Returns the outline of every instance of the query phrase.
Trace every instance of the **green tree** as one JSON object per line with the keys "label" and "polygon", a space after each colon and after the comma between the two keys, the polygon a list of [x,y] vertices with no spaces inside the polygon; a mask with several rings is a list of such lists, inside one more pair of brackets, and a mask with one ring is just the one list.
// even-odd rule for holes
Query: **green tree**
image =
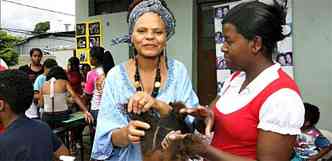
{"label": "green tree", "polygon": [[40,22],[35,25],[34,32],[38,33],[38,34],[47,32],[50,28],[50,22],[48,21],[44,22]]}
{"label": "green tree", "polygon": [[7,32],[1,31],[0,32],[0,58],[2,58],[9,66],[17,64],[18,60],[18,54],[15,50],[15,46],[19,41],[20,43],[21,39],[12,35],[8,34]]}

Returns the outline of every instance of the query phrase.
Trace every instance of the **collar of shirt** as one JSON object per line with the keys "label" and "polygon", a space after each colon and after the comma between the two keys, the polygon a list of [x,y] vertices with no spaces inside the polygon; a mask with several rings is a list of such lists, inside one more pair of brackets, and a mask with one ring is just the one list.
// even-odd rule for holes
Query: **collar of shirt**
{"label": "collar of shirt", "polygon": [[[233,112],[238,110],[246,105],[253,99],[265,88],[272,82],[278,78],[279,77],[278,70],[280,69],[280,65],[278,64],[274,64],[263,71],[239,93],[239,92],[244,81],[245,81],[246,75],[243,71],[231,81],[229,85],[223,93],[217,104],[219,111],[225,114]],[[220,108],[222,107],[228,107],[226,108]]]}

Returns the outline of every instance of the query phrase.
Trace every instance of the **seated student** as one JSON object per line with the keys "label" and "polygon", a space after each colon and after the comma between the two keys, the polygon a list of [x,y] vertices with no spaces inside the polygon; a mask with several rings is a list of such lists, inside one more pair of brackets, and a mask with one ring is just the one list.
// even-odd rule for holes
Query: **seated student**
{"label": "seated student", "polygon": [[56,60],[49,58],[45,60],[43,66],[44,73],[38,76],[35,81],[33,85],[34,93],[34,103],[37,104],[38,104],[39,97],[39,93],[42,87],[46,81],[46,76],[51,68],[55,66],[57,66],[57,64]]}
{"label": "seated student", "polygon": [[41,98],[39,103],[40,107],[42,104],[44,109],[42,120],[47,122],[53,128],[59,126],[62,120],[68,119],[69,115],[68,106],[66,101],[67,93],[70,94],[75,102],[84,113],[85,120],[89,123],[93,123],[93,117],[88,111],[86,107],[79,96],[77,95],[69,84],[67,76],[65,72],[61,67],[57,66],[52,68],[49,72],[46,77],[46,81],[41,90],[39,98]]}
{"label": "seated student", "polygon": [[328,139],[321,134],[321,132],[314,126],[318,123],[320,116],[319,108],[316,106],[309,103],[304,103],[305,111],[305,119],[304,124],[301,129],[301,134],[297,136],[295,147],[294,146],[295,155],[292,160],[293,161],[315,161],[319,159],[329,152],[330,151],[330,147],[331,145]]}
{"label": "seated student", "polygon": [[28,75],[21,71],[17,70],[9,70],[0,72],[0,121],[6,129],[4,133],[0,135],[0,161],[51,161],[55,155],[56,159],[61,155],[68,155],[68,150],[52,132],[50,128],[45,124],[39,121],[30,119],[25,116],[24,112],[29,108],[33,98],[33,90],[31,81],[28,79]]}

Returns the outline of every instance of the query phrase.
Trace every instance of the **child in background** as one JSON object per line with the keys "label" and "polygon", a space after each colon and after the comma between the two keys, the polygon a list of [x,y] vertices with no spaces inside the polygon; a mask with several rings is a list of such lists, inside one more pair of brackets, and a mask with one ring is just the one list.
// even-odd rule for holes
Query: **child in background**
{"label": "child in background", "polygon": [[309,103],[304,103],[305,111],[305,119],[304,124],[301,129],[302,133],[298,136],[297,137],[296,143],[294,148],[295,154],[295,155],[292,160],[293,161],[316,161],[322,157],[330,151],[330,143],[328,139],[324,137],[321,133],[315,126],[318,123],[320,116],[319,108],[316,106]]}

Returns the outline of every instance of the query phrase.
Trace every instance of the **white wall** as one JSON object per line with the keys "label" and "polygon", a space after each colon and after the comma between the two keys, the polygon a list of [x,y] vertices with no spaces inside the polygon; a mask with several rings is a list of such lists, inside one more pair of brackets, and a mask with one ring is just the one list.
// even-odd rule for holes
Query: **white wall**
{"label": "white wall", "polygon": [[191,78],[193,74],[193,72],[197,72],[197,70],[193,70],[193,56],[194,58],[193,49],[194,44],[193,39],[193,4],[193,0],[167,0],[168,6],[171,9],[175,16],[176,20],[176,29],[175,34],[170,40],[168,43],[168,48],[167,46],[168,54],[169,56],[178,60],[184,63],[188,70],[188,71]]}
{"label": "white wall", "polygon": [[64,68],[65,69],[67,69],[67,66],[69,58],[73,56],[73,50],[58,50],[54,52],[52,52],[52,54],[55,58],[56,62],[57,60],[58,65]]}
{"label": "white wall", "polygon": [[80,21],[88,17],[89,11],[89,0],[75,0],[75,8],[76,22]]}
{"label": "white wall", "polygon": [[332,0],[294,0],[293,18],[294,44],[294,49],[295,79],[300,87],[304,100],[321,107],[321,118],[318,127],[332,130],[332,123],[331,119],[332,113],[332,10]]}

